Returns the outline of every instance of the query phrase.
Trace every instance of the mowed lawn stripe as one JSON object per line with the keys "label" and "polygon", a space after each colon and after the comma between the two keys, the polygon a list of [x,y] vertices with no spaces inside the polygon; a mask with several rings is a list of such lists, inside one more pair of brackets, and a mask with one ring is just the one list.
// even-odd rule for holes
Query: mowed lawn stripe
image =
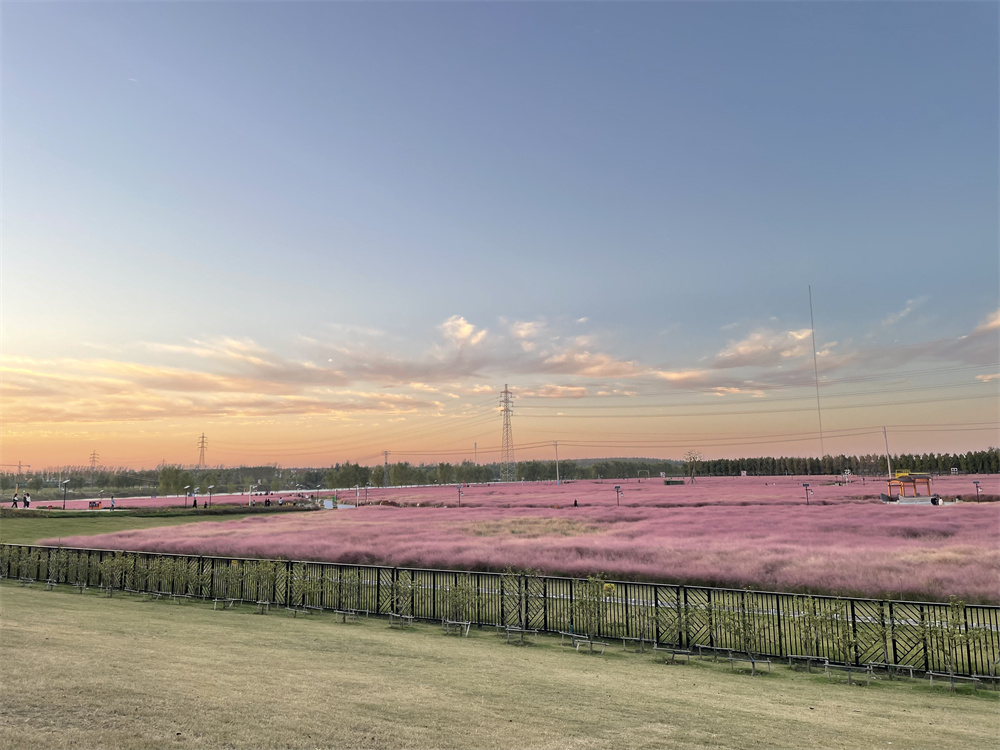
{"label": "mowed lawn stripe", "polygon": [[134,516],[110,512],[95,512],[88,516],[76,515],[65,517],[5,517],[0,524],[0,543],[34,545],[41,539],[57,539],[153,528],[193,523],[209,523],[240,519],[250,515],[240,515],[151,517]]}
{"label": "mowed lawn stripe", "polygon": [[991,746],[999,727],[997,694],[954,695],[915,684],[882,682],[868,688],[827,683],[822,676],[795,673],[777,665],[770,677],[730,673],[728,665],[694,661],[691,665],[658,665],[649,656],[611,652],[602,657],[580,654],[545,637],[538,646],[512,647],[483,631],[466,640],[442,635],[434,625],[420,625],[411,632],[392,630],[382,618],[344,625],[325,615],[295,619],[280,611],[260,617],[249,609],[216,612],[201,603],[180,605],[29,588],[0,585],[0,679],[4,687],[4,707],[0,715],[0,748],[325,747],[663,748],[767,747],[772,748],[959,748]]}

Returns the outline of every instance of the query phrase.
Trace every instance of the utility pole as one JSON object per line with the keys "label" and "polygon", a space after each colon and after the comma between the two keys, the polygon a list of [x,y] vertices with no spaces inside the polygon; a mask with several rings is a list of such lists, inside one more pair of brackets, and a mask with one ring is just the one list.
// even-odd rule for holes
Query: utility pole
{"label": "utility pole", "polygon": [[511,482],[516,481],[516,465],[513,455],[513,443],[511,425],[512,395],[506,383],[501,395],[500,405],[503,416],[503,430],[502,439],[500,477],[500,482]]}
{"label": "utility pole", "polygon": [[476,442],[474,442],[474,463],[477,467],[478,465],[478,447]]}
{"label": "utility pole", "polygon": [[558,441],[554,441],[553,443],[555,450],[556,477],[557,481],[557,486],[560,485],[559,463],[558,454]]}
{"label": "utility pole", "polygon": [[205,456],[207,445],[207,438],[203,432],[198,442],[199,449],[199,453],[198,468],[205,468]]}
{"label": "utility pole", "polygon": [[383,451],[384,459],[383,486],[386,487],[390,486],[390,479],[388,463],[388,456],[390,453],[390,451],[387,450]]}
{"label": "utility pole", "polygon": [[886,455],[887,461],[888,475],[889,479],[893,479],[893,475],[891,465],[891,459],[889,453],[889,449],[888,445],[886,428],[883,425],[883,433],[885,444]]}

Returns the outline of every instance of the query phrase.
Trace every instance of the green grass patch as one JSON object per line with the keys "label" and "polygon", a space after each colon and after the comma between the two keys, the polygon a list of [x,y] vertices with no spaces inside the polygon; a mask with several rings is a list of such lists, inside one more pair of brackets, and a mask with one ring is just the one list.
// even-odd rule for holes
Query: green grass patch
{"label": "green grass patch", "polygon": [[841,685],[775,665],[769,677],[732,673],[727,664],[697,661],[674,665],[655,663],[651,656],[610,650],[605,656],[581,654],[544,636],[537,646],[514,647],[481,630],[467,639],[448,636],[428,623],[400,633],[381,619],[342,624],[331,613],[295,618],[282,610],[255,616],[252,606],[215,612],[205,603],[176,604],[118,595],[110,599],[61,587],[53,592],[0,583],[0,681],[4,686],[4,708],[0,715],[0,750],[8,748],[302,748],[330,747],[487,748],[803,748],[903,747],[944,749],[993,746],[997,727],[997,694],[957,695],[903,681],[878,683],[871,688]]}
{"label": "green grass patch", "polygon": [[19,544],[33,544],[42,539],[100,534],[197,522],[226,520],[265,513],[306,512],[307,508],[256,509],[243,506],[220,506],[208,509],[158,508],[106,511],[61,511],[0,509],[0,543]]}

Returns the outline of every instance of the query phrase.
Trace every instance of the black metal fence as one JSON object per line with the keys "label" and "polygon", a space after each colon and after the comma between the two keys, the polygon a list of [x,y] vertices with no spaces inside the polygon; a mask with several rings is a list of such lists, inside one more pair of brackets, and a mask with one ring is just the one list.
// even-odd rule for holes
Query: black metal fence
{"label": "black metal fence", "polygon": [[296,561],[214,557],[0,544],[0,576],[104,587],[110,591],[152,592],[333,610],[352,609],[380,615],[405,614],[424,620],[459,619],[486,626],[516,626],[550,632],[571,632],[596,638],[638,639],[681,648],[700,646],[732,649],[766,656],[811,655],[846,664],[885,663],[962,675],[995,673],[1000,659],[1000,606],[966,605],[957,601],[930,603],[863,599],[660,584],[552,577],[515,572],[466,572]]}

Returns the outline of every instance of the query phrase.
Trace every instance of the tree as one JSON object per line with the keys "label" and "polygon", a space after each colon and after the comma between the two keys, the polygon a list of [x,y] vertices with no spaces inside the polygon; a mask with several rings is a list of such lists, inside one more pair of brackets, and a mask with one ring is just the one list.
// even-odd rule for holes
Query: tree
{"label": "tree", "polygon": [[684,454],[685,464],[690,478],[693,484],[695,475],[699,462],[703,461],[704,455],[699,451],[693,449],[688,451]]}

